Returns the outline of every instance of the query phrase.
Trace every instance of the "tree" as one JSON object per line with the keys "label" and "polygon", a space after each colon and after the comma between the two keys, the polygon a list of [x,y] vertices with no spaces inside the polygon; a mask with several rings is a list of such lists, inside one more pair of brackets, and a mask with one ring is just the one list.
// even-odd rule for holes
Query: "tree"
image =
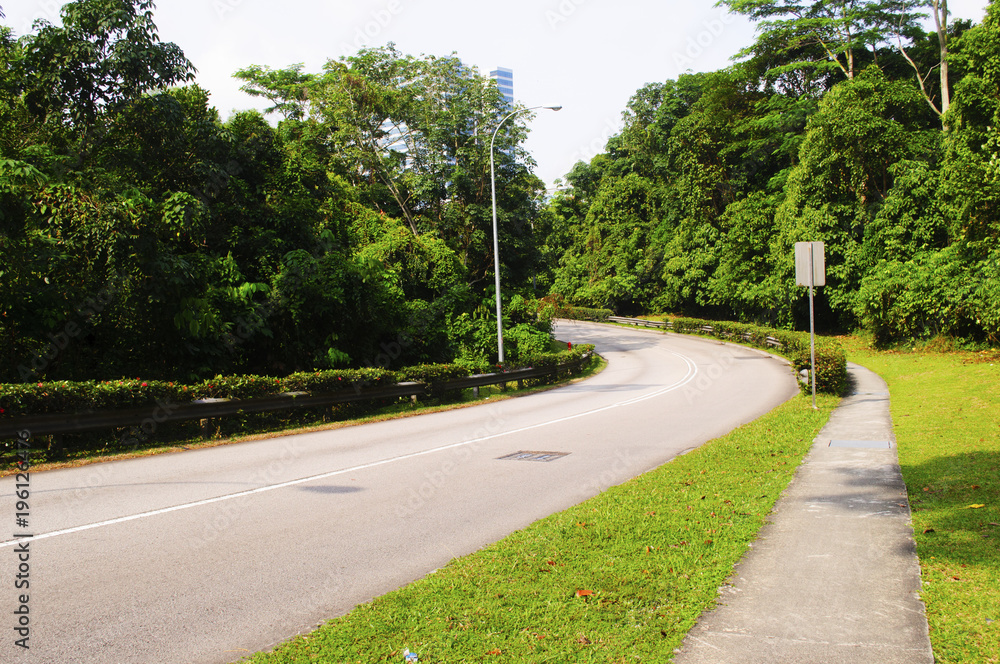
{"label": "tree", "polygon": [[871,225],[895,185],[895,164],[904,160],[933,161],[937,153],[940,135],[931,125],[933,120],[926,111],[918,90],[909,82],[887,80],[881,70],[873,66],[860,73],[855,79],[838,84],[822,101],[818,112],[812,116],[799,155],[800,161],[789,177],[785,200],[778,209],[776,220],[780,236],[774,247],[774,265],[779,266],[785,280],[790,282],[792,247],[795,241],[820,240],[826,241],[827,284],[823,291],[834,311],[846,325],[852,323],[853,299],[859,283],[870,266],[866,264],[862,245]]}
{"label": "tree", "polygon": [[785,62],[775,64],[772,70],[776,73],[805,68],[813,68],[821,72],[838,71],[847,79],[853,79],[860,70],[865,56],[873,55],[877,45],[885,43],[894,33],[912,30],[920,16],[914,10],[918,2],[911,0],[826,0],[803,3],[792,0],[719,0],[729,9],[759,22],[758,30],[761,34],[756,44],[743,50],[741,56],[772,52],[784,56]]}
{"label": "tree", "polygon": [[23,88],[28,109],[40,119],[71,125],[80,135],[88,136],[100,114],[116,114],[146,93],[194,79],[195,69],[177,45],[159,41],[153,18],[153,0],[78,0],[62,7],[62,27],[57,27],[41,19],[35,23],[36,33],[24,38]]}
{"label": "tree", "polygon": [[[492,258],[489,165],[489,140],[483,139],[509,110],[493,83],[453,56],[416,58],[402,55],[391,45],[328,62],[320,75],[304,74],[297,65],[278,72],[252,66],[236,74],[248,82],[244,88],[266,98],[293,123],[323,137],[330,147],[329,170],[338,173],[359,190],[362,203],[405,221],[413,234],[436,233],[458,254],[472,281],[484,288],[492,271]],[[536,268],[538,250],[532,227],[539,214],[538,198],[544,186],[530,171],[533,164],[521,146],[527,134],[526,113],[504,125],[496,144],[498,214],[506,282],[524,284]]]}
{"label": "tree", "polygon": [[[897,34],[898,50],[913,69],[920,88],[927,102],[936,114],[941,118],[943,127],[946,131],[948,126],[944,122],[944,117],[951,105],[951,94],[949,78],[949,34],[947,0],[930,0],[930,4],[935,26],[934,34],[938,43],[938,52],[937,63],[924,74],[920,65],[907,51],[902,42],[902,34]],[[928,88],[927,81],[935,68],[939,69],[939,84],[940,102],[936,104],[933,92]],[[915,41],[919,40],[919,35],[910,33],[909,37]]]}

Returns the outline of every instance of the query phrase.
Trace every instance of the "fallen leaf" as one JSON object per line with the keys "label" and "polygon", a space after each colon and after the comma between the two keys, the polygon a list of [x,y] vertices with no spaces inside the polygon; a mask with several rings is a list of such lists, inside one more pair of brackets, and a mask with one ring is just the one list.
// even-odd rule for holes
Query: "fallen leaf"
{"label": "fallen leaf", "polygon": [[594,595],[593,591],[584,589],[578,589],[575,593],[575,597],[582,597]]}
{"label": "fallen leaf", "polygon": [[934,528],[928,528],[924,530],[923,533],[932,533],[936,532]]}
{"label": "fallen leaf", "polygon": [[977,509],[985,507],[985,505],[983,504],[972,504],[968,506],[964,509]]}
{"label": "fallen leaf", "polygon": [[494,649],[489,651],[485,654],[490,655],[500,655],[502,651],[499,649]]}
{"label": "fallen leaf", "polygon": [[583,636],[582,636],[577,640],[577,642],[583,645],[587,645],[591,643],[591,642],[587,637]]}

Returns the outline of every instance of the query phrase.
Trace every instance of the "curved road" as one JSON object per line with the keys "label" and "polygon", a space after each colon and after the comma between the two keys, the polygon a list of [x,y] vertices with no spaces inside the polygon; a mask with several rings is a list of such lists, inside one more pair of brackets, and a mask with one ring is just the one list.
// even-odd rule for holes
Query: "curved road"
{"label": "curved road", "polygon": [[[797,393],[796,382],[788,366],[760,352],[694,338],[583,323],[559,322],[556,337],[576,343],[594,343],[611,365],[593,379],[525,398],[368,425],[36,474],[31,476],[30,651],[15,647],[12,616],[17,601],[14,529],[14,477],[0,479],[0,561],[1,661],[54,664],[199,663],[223,664],[272,645],[412,580],[552,513],[560,511],[767,412]],[[567,453],[547,462],[498,459],[519,450]]]}

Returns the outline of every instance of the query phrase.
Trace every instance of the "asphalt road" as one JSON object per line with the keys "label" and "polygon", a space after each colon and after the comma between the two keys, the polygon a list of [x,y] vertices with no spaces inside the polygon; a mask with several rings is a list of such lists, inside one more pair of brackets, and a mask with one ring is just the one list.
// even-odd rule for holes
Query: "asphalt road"
{"label": "asphalt road", "polygon": [[[227,663],[271,646],[367,600],[419,578],[447,562],[657,466],[772,409],[798,391],[789,366],[756,351],[689,337],[562,321],[556,337],[576,343],[592,342],[611,364],[599,376],[560,389],[474,407],[368,425],[31,475],[30,590],[14,589],[23,540],[15,541],[15,477],[0,482],[0,564],[0,661],[38,664]],[[19,595],[29,593],[30,650],[15,646]],[[519,451],[561,452],[564,456],[546,462],[498,459]]]}

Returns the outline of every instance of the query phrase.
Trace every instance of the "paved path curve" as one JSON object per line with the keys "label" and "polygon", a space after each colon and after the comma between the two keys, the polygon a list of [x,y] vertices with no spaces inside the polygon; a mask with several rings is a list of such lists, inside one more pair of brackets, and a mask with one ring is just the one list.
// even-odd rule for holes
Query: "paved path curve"
{"label": "paved path curve", "polygon": [[[32,475],[31,651],[15,649],[9,627],[0,630],[0,660],[36,664],[225,663],[270,646],[405,583],[551,513],[560,511],[761,415],[796,394],[796,383],[787,365],[756,351],[693,338],[582,323],[560,322],[556,336],[576,343],[593,342],[611,364],[603,373],[587,381],[524,398],[388,422]],[[9,617],[14,609],[14,542],[0,538],[0,613]],[[521,450],[569,453],[550,462],[497,460]],[[13,476],[0,481],[0,519],[13,520]]]}
{"label": "paved path curve", "polygon": [[898,462],[886,382],[869,370],[849,362],[848,369],[854,390],[843,399],[822,431],[749,552],[739,564],[731,581],[720,590],[719,606],[701,616],[674,660],[675,664],[930,664],[934,663],[924,606],[920,598],[920,567],[916,556],[907,493]]}

